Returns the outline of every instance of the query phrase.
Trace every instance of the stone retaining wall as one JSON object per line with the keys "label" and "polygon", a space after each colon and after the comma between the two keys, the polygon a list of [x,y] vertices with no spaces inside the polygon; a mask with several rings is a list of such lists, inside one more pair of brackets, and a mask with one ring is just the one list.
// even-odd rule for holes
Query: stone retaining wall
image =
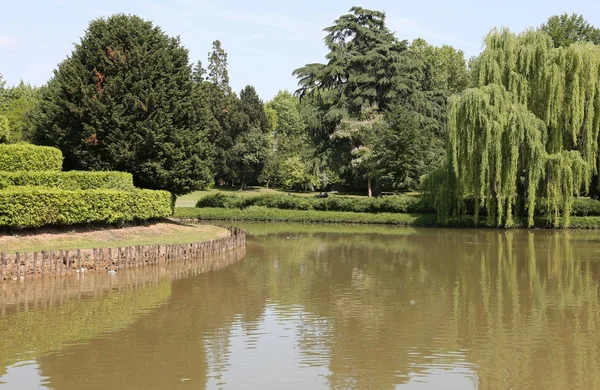
{"label": "stone retaining wall", "polygon": [[0,283],[5,280],[17,280],[27,278],[43,276],[64,276],[75,273],[79,270],[105,272],[106,267],[117,270],[137,268],[150,265],[167,264],[181,261],[186,262],[220,254],[245,246],[245,231],[235,227],[228,227],[230,236],[204,242],[189,244],[139,246],[132,246],[116,248],[103,248],[72,250],[47,251],[28,253],[24,252],[12,254],[0,253]]}

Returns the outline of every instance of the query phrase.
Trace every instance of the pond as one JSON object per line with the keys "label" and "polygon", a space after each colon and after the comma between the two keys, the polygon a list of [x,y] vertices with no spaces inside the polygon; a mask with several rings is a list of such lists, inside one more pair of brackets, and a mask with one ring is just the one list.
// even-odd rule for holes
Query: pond
{"label": "pond", "polygon": [[[415,229],[337,225],[239,224],[249,232],[244,258],[219,270],[205,273],[178,273],[171,277],[148,271],[142,280],[125,280],[127,273],[101,276],[97,286],[112,285],[105,293],[72,294],[48,304],[38,297],[35,304],[13,303],[0,285],[0,296],[4,301],[0,318],[0,388],[104,389],[113,388],[140,389],[493,389],[600,389],[600,231],[522,231]],[[66,284],[55,283],[50,291],[60,298]]]}

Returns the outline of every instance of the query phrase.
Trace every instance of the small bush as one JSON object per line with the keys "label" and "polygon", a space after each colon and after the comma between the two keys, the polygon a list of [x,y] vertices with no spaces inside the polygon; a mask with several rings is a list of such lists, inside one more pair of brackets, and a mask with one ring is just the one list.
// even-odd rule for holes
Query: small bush
{"label": "small bush", "polygon": [[82,172],[78,171],[60,172],[51,171],[41,172],[19,171],[21,172],[0,172],[0,188],[5,188],[11,186],[33,186],[71,190],[106,189],[111,189],[129,191],[134,189],[132,174],[121,172]]}
{"label": "small bush", "polygon": [[139,190],[127,191],[108,190],[104,189],[96,190],[82,190],[74,191],[33,187],[11,187],[0,191],[0,226],[22,228],[40,227],[46,225],[67,225],[89,223],[122,223],[168,217],[172,214],[172,201],[171,194],[166,191]]}
{"label": "small bush", "polygon": [[59,171],[62,169],[63,157],[62,152],[58,149],[50,147],[27,144],[19,143],[21,144],[0,144],[0,171],[6,171],[10,172],[21,171]]}

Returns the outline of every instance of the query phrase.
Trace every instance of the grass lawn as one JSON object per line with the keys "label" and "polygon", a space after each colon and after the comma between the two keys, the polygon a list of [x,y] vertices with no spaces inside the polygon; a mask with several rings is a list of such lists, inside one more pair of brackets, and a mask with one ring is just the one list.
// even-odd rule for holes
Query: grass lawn
{"label": "grass lawn", "polygon": [[[239,187],[216,187],[206,191],[198,191],[178,197],[176,203],[176,207],[194,207],[199,198],[217,193],[232,194],[242,196],[250,196],[268,194],[286,194],[290,191],[269,188],[258,186],[254,187],[249,187],[244,191],[239,191]],[[366,197],[366,194],[339,192],[341,193],[329,194],[334,196],[336,195],[354,197]],[[292,191],[293,195],[302,196],[313,197],[320,192],[296,192]]]}
{"label": "grass lawn", "polygon": [[12,253],[17,252],[30,252],[46,250],[66,250],[134,246],[138,245],[179,244],[195,243],[226,236],[230,233],[224,228],[206,225],[197,225],[193,226],[163,221],[140,226],[121,228],[75,228],[71,230],[54,228],[50,228],[20,232],[15,234],[8,234],[0,235],[0,252]]}
{"label": "grass lawn", "polygon": [[204,208],[182,207],[175,209],[175,217],[185,219],[244,221],[268,221],[291,222],[314,222],[337,223],[383,224],[406,226],[436,226],[436,216],[427,214],[377,213],[379,214],[331,211],[297,210],[285,210],[253,206],[245,209]]}

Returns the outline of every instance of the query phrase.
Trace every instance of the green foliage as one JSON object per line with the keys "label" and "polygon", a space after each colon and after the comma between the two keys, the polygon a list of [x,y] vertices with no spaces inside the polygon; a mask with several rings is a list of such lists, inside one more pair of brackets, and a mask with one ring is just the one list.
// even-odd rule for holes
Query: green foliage
{"label": "green foliage", "polygon": [[282,161],[279,166],[279,183],[282,189],[289,190],[297,190],[302,191],[313,190],[322,187],[322,184],[317,175],[309,171],[309,168],[305,162],[301,160],[299,156],[292,156]]}
{"label": "green foliage", "polygon": [[45,171],[27,171],[5,172],[0,171],[0,183],[4,183],[4,187],[13,186],[30,186],[52,188],[68,190],[110,189],[128,191],[134,190],[132,174],[120,172],[96,172],[74,171],[65,172]]}
{"label": "green foliage", "polygon": [[583,16],[574,13],[570,15],[565,13],[550,17],[547,22],[539,28],[551,37],[555,47],[567,47],[576,42],[591,42],[597,45],[600,44],[600,29],[596,28],[583,18]]}
{"label": "green foliage", "polygon": [[3,142],[2,127],[0,123],[0,141],[5,143],[14,142],[31,141],[33,138],[33,127],[32,116],[40,98],[40,89],[21,82],[19,85],[6,89],[4,96],[4,103],[0,105],[0,116],[4,116],[8,121],[10,133]]}
{"label": "green foliage", "polygon": [[399,106],[387,112],[384,124],[379,127],[374,140],[372,148],[374,156],[378,187],[401,191],[418,190],[421,176],[431,171],[433,167],[439,166],[443,161],[443,144],[439,138],[427,131],[427,127],[423,125],[426,120],[420,115]]}
{"label": "green foliage", "polygon": [[4,144],[8,143],[12,141],[12,135],[10,130],[9,121],[7,117],[2,115],[0,115],[0,144]]}
{"label": "green foliage", "polygon": [[[463,218],[451,218],[443,224],[437,219],[435,214],[380,213],[376,214],[329,211],[280,210],[254,206],[246,209],[202,208],[176,208],[174,217],[186,219],[211,220],[254,221],[289,222],[341,223],[379,224],[420,227],[473,227],[482,226],[481,222],[476,224],[472,216]],[[570,221],[569,228],[600,229],[600,217],[592,216],[579,217],[574,215]],[[534,226],[542,228],[548,227],[553,222],[545,218],[536,218]],[[514,220],[514,228],[527,228],[527,218],[519,218]]]}
{"label": "green foliage", "polygon": [[[324,30],[329,33],[325,39],[328,51],[326,64],[309,64],[294,71],[299,80],[298,94],[308,107],[306,121],[311,138],[326,162],[326,166],[334,171],[348,185],[356,186],[357,178],[363,183],[359,188],[367,188],[371,194],[372,180],[378,188],[404,188],[414,187],[420,175],[438,164],[443,156],[442,140],[445,132],[445,110],[446,98],[450,93],[462,91],[468,83],[468,73],[463,53],[448,46],[437,48],[429,45],[423,40],[416,40],[410,48],[407,41],[400,41],[386,26],[383,12],[354,7],[346,14],[337,19],[333,25]],[[396,145],[386,144],[386,137],[395,132],[418,134],[416,143],[427,147],[417,164],[419,168],[406,163],[394,146],[406,145],[407,141],[403,136],[396,138]],[[399,124],[398,117],[411,118],[411,129]],[[384,123],[392,120],[391,127]],[[387,164],[397,166],[387,169]],[[402,169],[397,173],[393,172],[397,168]],[[430,141],[421,143],[426,137]],[[388,158],[400,158],[393,161]]]}
{"label": "green foliage", "polygon": [[221,45],[219,40],[213,42],[212,51],[208,53],[208,69],[204,69],[199,60],[193,71],[194,89],[195,93],[198,97],[198,104],[204,104],[208,109],[209,115],[205,126],[211,148],[213,162],[214,175],[218,183],[223,184],[232,182],[234,174],[233,172],[230,152],[234,142],[234,136],[231,123],[233,108],[236,98],[229,85],[227,54]]}
{"label": "green foliage", "polygon": [[63,160],[63,156],[60,150],[55,148],[42,146],[37,146],[29,144],[0,144],[0,171],[14,172],[15,171],[61,171]]}
{"label": "green foliage", "polygon": [[0,226],[20,228],[26,228],[39,227],[47,225],[65,225],[99,223],[107,223],[111,224],[140,221],[167,217],[172,214],[172,205],[171,193],[164,191],[138,190],[133,191],[97,190],[74,191],[33,187],[11,187],[0,191]]}
{"label": "green foliage", "polygon": [[587,191],[592,176],[597,172],[598,140],[600,125],[600,48],[590,43],[576,43],[564,48],[555,48],[550,37],[545,32],[529,30],[518,36],[503,28],[492,31],[486,38],[486,48],[476,62],[478,88],[467,91],[452,100],[448,120],[448,167],[440,172],[446,172],[450,177],[436,174],[438,189],[431,179],[428,185],[429,191],[436,191],[438,212],[442,221],[453,215],[465,214],[464,201],[471,197],[476,201],[475,222],[480,208],[487,210],[488,225],[509,226],[513,225],[513,213],[528,209],[528,224],[533,226],[537,197],[547,198],[549,217],[557,227],[560,222],[568,224],[572,201],[582,188]]}
{"label": "green foliage", "polygon": [[272,143],[272,139],[269,135],[269,123],[264,109],[264,105],[258,96],[253,86],[247,86],[241,92],[234,109],[232,121],[232,128],[234,142],[233,146],[229,152],[229,160],[235,169],[234,174],[242,189],[246,188],[247,183],[252,182],[257,180],[263,169],[265,162],[272,158],[273,147]]}
{"label": "green foliage", "polygon": [[[459,199],[473,193],[476,204],[488,210],[488,225],[513,226],[513,207],[516,202],[517,182],[525,171],[527,189],[530,224],[533,224],[534,208],[538,185],[542,177],[545,154],[543,141],[544,123],[527,110],[525,106],[513,103],[511,94],[501,86],[493,84],[482,88],[468,90],[462,96],[454,98],[451,102],[448,122],[449,160]],[[475,211],[475,221],[477,222],[479,211],[479,206]],[[441,212],[448,211],[449,207],[439,209]],[[457,205],[457,211],[462,211],[461,206]],[[448,215],[442,215],[443,221]]]}
{"label": "green foliage", "polygon": [[399,41],[385,25],[385,13],[352,6],[349,14],[343,15],[335,21],[333,25],[324,29],[328,34],[325,38],[325,43],[329,51],[326,64],[309,64],[294,71],[294,75],[298,77],[300,88],[298,92],[301,95],[316,93],[327,106],[327,116],[331,119],[341,118],[346,109],[352,114],[358,114],[364,107],[374,106],[381,110],[385,110],[393,103],[406,96],[406,92],[416,87],[416,80],[404,70],[411,65],[407,54],[407,41]]}
{"label": "green foliage", "polygon": [[447,45],[439,47],[430,45],[423,39],[415,39],[409,47],[409,51],[420,58],[424,63],[423,71],[424,75],[423,82],[427,83],[423,89],[428,90],[438,90],[447,91],[450,93],[459,93],[463,91],[468,87],[470,77],[463,51],[459,50]]}
{"label": "green foliage", "polygon": [[175,212],[175,217],[182,218],[192,218],[202,220],[232,220],[255,221],[300,222],[345,223],[376,224],[384,224],[404,226],[437,226],[435,214],[414,215],[399,213],[377,213],[379,214],[330,211],[300,210],[285,210],[253,206],[245,209],[203,208],[177,208]]}
{"label": "green foliage", "polygon": [[418,197],[406,196],[389,196],[381,198],[361,198],[334,196],[327,198],[316,198],[288,195],[273,195],[269,194],[257,196],[238,196],[218,193],[201,198],[197,203],[196,208],[220,208],[243,209],[255,206],[280,209],[295,210],[334,211],[365,213],[434,213],[433,209],[425,206]]}
{"label": "green foliage", "polygon": [[350,167],[356,176],[366,178],[368,185],[368,195],[372,197],[372,191],[371,182],[377,167],[375,144],[378,140],[381,132],[380,130],[383,125],[383,116],[374,112],[370,109],[366,109],[361,112],[357,119],[347,118],[342,119],[331,136],[332,140],[339,142],[346,143],[350,152]]}
{"label": "green foliage", "polygon": [[298,98],[286,91],[280,91],[274,98],[265,105],[265,111],[267,115],[273,144],[273,156],[266,164],[262,174],[263,181],[270,182],[281,188],[289,190],[313,190],[324,186],[319,176],[320,172],[319,167],[313,165],[315,154],[306,130],[301,104]]}
{"label": "green foliage", "polygon": [[212,183],[211,154],[207,140],[207,125],[212,119],[210,108],[196,97],[186,48],[182,47],[178,38],[168,37],[161,29],[138,17],[121,14],[93,20],[71,55],[61,63],[42,95],[42,101],[36,113],[36,137],[40,143],[56,146],[64,152],[66,170],[112,170],[129,172],[133,175],[136,186],[153,189],[164,189],[176,194],[183,194],[198,189],[204,189]]}

